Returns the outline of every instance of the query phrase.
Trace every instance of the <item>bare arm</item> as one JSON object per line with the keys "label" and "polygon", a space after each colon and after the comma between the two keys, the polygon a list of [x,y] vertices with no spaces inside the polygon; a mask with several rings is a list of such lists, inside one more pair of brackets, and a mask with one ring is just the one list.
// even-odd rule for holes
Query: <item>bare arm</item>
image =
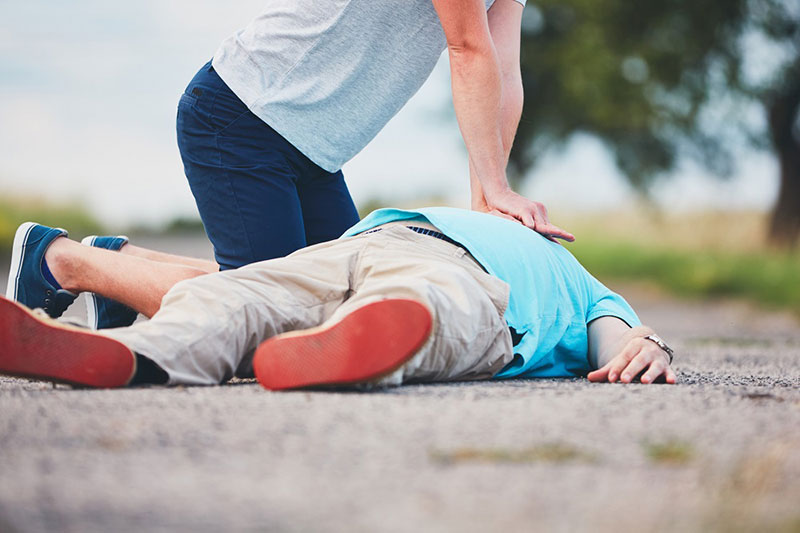
{"label": "bare arm", "polygon": [[550,224],[543,205],[529,200],[513,192],[508,184],[505,172],[511,145],[521,113],[522,93],[519,72],[519,37],[522,6],[512,0],[497,0],[492,7],[491,28],[483,0],[432,0],[441,22],[447,40],[451,69],[453,101],[460,129],[469,155],[474,208],[506,215],[545,235],[574,241],[572,235]]}
{"label": "bare arm", "polygon": [[[522,111],[524,95],[520,67],[520,28],[522,12],[522,6],[514,0],[497,0],[488,12],[488,25],[491,38],[497,52],[501,79],[500,112],[500,132],[503,149],[503,168],[506,168]],[[470,161],[470,174],[472,209],[489,212],[479,179],[471,160]]]}
{"label": "bare arm", "polygon": [[641,383],[651,383],[661,376],[665,378],[666,382],[672,384],[676,383],[676,376],[670,365],[669,356],[655,343],[642,337],[655,332],[650,328],[645,326],[631,328],[623,321],[613,316],[604,316],[591,322],[588,327],[589,343],[589,360],[591,367],[597,369],[586,376],[592,382],[611,382],[620,381],[629,384],[640,372],[645,371],[641,378]]}

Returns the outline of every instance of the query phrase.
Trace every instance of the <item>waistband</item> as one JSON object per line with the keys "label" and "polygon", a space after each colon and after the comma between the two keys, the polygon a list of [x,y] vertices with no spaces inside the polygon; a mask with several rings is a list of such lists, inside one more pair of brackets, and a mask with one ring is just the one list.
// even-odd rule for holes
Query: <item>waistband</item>
{"label": "waistband", "polygon": [[[405,227],[419,234],[428,236],[442,240],[448,243],[463,249],[468,252],[469,252],[466,247],[442,233],[431,229],[418,226],[406,225]],[[377,227],[363,232],[364,235],[378,232],[382,230],[382,227]]]}
{"label": "waistband", "polygon": [[438,231],[425,227],[417,226],[409,224],[395,223],[389,223],[363,232],[358,235],[364,235],[376,233],[388,228],[400,226],[419,234],[424,235],[441,240],[459,248],[464,251],[463,257],[468,259],[471,263],[483,272],[488,273],[488,271],[471,253],[465,246],[444,234]]}

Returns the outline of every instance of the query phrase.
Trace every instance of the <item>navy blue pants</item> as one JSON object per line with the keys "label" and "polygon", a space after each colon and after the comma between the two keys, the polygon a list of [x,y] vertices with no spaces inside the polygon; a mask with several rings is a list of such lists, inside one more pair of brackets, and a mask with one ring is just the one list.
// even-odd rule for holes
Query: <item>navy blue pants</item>
{"label": "navy blue pants", "polygon": [[246,107],[217,74],[209,61],[194,77],[179,101],[177,117],[177,139],[186,174],[207,234],[213,245],[216,259],[222,269],[233,269],[254,262],[284,256],[302,247],[337,238],[359,218],[341,171],[330,173],[315,164]]}

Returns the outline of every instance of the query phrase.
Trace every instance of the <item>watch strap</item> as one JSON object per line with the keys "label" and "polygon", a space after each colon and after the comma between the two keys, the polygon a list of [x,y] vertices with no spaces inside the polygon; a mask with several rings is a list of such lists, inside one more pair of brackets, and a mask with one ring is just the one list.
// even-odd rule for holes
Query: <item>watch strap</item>
{"label": "watch strap", "polygon": [[649,334],[644,336],[643,338],[647,339],[653,342],[659,346],[662,350],[668,354],[669,358],[669,363],[671,364],[673,360],[674,351],[659,337],[653,334]]}

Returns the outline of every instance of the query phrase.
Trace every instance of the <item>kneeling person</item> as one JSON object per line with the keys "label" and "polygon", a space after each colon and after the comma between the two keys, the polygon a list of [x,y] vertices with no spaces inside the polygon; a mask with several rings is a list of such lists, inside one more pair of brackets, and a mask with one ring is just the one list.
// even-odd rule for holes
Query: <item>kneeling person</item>
{"label": "kneeling person", "polygon": [[652,382],[660,378],[674,384],[670,350],[649,328],[643,327],[630,305],[591,276],[565,248],[518,224],[491,215],[451,208],[432,208],[408,211],[385,209],[374,212],[337,240],[302,249],[286,257],[180,281],[168,292],[150,321],[91,333],[33,315],[20,305],[3,299],[0,320],[0,373],[99,387],[111,387],[142,383],[219,384],[233,377],[255,377],[268,389],[282,389],[320,385],[399,385],[403,383],[482,379],[586,376],[592,381]]}

